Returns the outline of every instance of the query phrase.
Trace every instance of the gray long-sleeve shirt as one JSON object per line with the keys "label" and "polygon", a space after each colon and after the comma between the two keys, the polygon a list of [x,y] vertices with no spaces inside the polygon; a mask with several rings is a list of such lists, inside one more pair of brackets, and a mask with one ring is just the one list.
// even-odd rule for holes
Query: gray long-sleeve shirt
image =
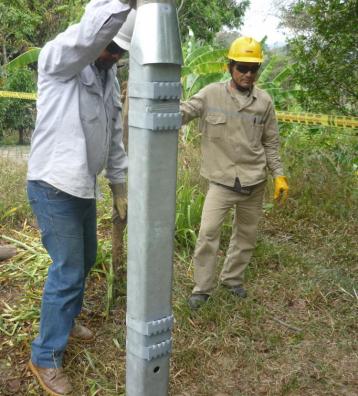
{"label": "gray long-sleeve shirt", "polygon": [[38,65],[38,92],[36,125],[32,137],[28,171],[28,180],[42,180],[69,194],[82,198],[96,198],[99,193],[95,178],[105,167],[107,176],[112,184],[124,182],[128,163],[122,140],[120,95],[119,84],[116,78],[116,66],[108,71],[105,88],[103,89],[102,81],[94,62],[116,34],[130,11],[129,7],[118,0],[92,0],[88,5],[80,23],[72,26],[45,45],[40,54]]}

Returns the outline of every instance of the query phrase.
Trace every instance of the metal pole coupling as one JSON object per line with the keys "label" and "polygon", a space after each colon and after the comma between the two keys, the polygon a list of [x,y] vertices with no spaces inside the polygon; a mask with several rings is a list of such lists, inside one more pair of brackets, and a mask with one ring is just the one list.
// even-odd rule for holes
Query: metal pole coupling
{"label": "metal pole coupling", "polygon": [[126,396],[168,396],[169,376],[169,361],[172,343],[171,332],[173,321],[171,302],[173,251],[174,234],[178,133],[181,123],[179,104],[181,94],[180,75],[182,57],[176,8],[174,0],[158,1],[138,0],[137,15],[130,50],[129,101],[129,145],[128,222],[127,332]]}

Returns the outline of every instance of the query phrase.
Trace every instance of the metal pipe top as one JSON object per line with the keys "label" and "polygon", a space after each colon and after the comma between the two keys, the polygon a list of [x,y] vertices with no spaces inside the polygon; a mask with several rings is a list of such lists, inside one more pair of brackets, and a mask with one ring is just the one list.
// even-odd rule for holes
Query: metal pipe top
{"label": "metal pipe top", "polygon": [[130,52],[132,57],[140,65],[157,63],[182,65],[182,55],[180,38],[178,24],[177,12],[174,1],[170,0],[165,1],[141,0],[138,4],[136,21],[133,34]]}

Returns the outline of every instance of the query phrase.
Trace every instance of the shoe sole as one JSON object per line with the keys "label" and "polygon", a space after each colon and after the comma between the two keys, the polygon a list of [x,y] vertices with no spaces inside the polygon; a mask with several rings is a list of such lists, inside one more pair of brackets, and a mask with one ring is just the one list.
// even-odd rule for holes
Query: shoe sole
{"label": "shoe sole", "polygon": [[48,387],[43,381],[37,370],[33,365],[31,361],[28,364],[28,366],[30,370],[37,379],[39,382],[41,386],[46,392],[52,396],[70,396],[73,394],[71,393],[73,392],[64,394],[65,393],[60,394],[55,392]]}

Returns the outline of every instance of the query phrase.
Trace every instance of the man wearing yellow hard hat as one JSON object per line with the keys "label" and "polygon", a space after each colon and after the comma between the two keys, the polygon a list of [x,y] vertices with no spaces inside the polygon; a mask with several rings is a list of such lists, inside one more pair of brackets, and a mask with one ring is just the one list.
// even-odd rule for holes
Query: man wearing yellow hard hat
{"label": "man wearing yellow hard hat", "polygon": [[232,236],[220,276],[221,284],[236,296],[243,298],[248,294],[243,286],[244,278],[244,271],[250,261],[256,242],[257,227],[262,213],[262,205],[267,176],[267,171],[271,172],[275,185],[274,199],[285,202],[288,192],[288,184],[284,175],[279,154],[279,136],[274,107],[270,96],[264,91],[256,87],[254,83],[263,59],[261,44],[251,37],[240,37],[231,44],[228,54],[228,69],[232,77],[229,81],[213,83],[205,87],[189,100],[181,104],[182,120],[184,124],[195,118],[200,118],[201,146],[202,158],[201,175],[209,180],[209,187],[204,204],[200,230],[194,254],[194,274],[195,286],[189,300],[190,307],[195,310],[208,300],[215,287],[215,271],[220,240],[220,229],[230,208],[235,208]]}

